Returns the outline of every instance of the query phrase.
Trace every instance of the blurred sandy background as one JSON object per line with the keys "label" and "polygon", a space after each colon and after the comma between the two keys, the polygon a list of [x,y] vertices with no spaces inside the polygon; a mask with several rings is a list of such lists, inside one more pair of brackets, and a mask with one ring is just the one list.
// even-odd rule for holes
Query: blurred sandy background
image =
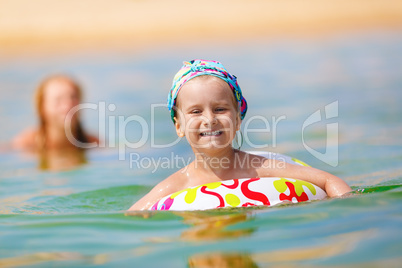
{"label": "blurred sandy background", "polygon": [[237,0],[206,0],[202,1],[164,0],[145,1],[137,0],[71,0],[67,1],[47,0],[0,0],[0,57],[10,57],[30,54],[49,55],[69,51],[91,51],[95,49],[114,48],[125,50],[146,49],[154,46],[179,44],[193,45],[211,42],[235,42],[256,37],[273,38],[300,35],[307,36],[358,30],[402,28],[402,0],[332,0],[328,1],[316,0],[299,1],[295,0],[268,1],[264,0],[243,1]]}

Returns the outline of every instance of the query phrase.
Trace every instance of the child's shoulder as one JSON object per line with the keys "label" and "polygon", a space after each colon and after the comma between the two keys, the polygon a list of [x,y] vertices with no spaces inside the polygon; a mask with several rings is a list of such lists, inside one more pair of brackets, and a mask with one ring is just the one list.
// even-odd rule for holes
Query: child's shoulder
{"label": "child's shoulder", "polygon": [[189,180],[189,178],[186,173],[184,168],[174,173],[159,183],[155,188],[162,192],[166,195],[179,191],[183,189],[188,188]]}
{"label": "child's shoulder", "polygon": [[240,164],[242,163],[243,165],[257,167],[263,166],[267,161],[270,161],[269,157],[268,157],[265,155],[261,155],[251,152],[247,152],[238,150],[236,153],[235,160],[237,162]]}
{"label": "child's shoulder", "polygon": [[146,195],[134,204],[129,210],[141,210],[148,209],[159,200],[164,197],[172,194],[186,188],[187,183],[185,174],[183,170],[179,170],[179,171],[171,175],[159,183]]}
{"label": "child's shoulder", "polygon": [[238,153],[235,165],[236,167],[240,167],[240,171],[242,175],[246,176],[271,177],[277,176],[290,168],[295,165],[285,162],[281,159],[274,156],[276,155],[271,155],[264,152],[261,153],[257,152],[250,152],[238,151]]}

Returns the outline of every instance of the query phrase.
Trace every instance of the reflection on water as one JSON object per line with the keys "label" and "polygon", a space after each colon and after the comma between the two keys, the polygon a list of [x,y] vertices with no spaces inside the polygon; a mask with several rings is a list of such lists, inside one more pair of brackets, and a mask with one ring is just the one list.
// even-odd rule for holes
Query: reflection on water
{"label": "reflection on water", "polygon": [[209,254],[198,254],[191,256],[188,260],[188,267],[211,267],[232,268],[251,267],[251,268],[255,267],[259,267],[253,260],[250,254],[246,253],[213,253]]}
{"label": "reflection on water", "polygon": [[257,267],[271,265],[286,265],[286,267],[300,266],[303,261],[318,259],[323,259],[333,257],[339,257],[342,255],[352,251],[361,240],[376,236],[378,232],[375,228],[363,231],[359,231],[337,235],[330,237],[328,243],[324,245],[286,249],[253,253],[252,254],[244,252],[219,252],[196,254],[188,258],[188,263],[189,267]]}
{"label": "reflection on water", "polygon": [[44,170],[60,171],[65,170],[69,170],[80,166],[87,163],[87,159],[84,150],[77,148],[68,148],[61,150],[43,150],[38,154],[39,162],[39,169]]}
{"label": "reflection on water", "polygon": [[[217,211],[201,211],[171,212],[183,218],[182,219],[183,223],[191,226],[182,232],[179,239],[186,242],[222,241],[228,239],[234,239],[245,236],[249,236],[256,231],[257,228],[234,228],[228,229],[229,226],[244,222],[253,218],[250,213],[244,212],[232,212],[221,210],[219,215]],[[188,267],[258,267],[249,253],[222,253],[218,252],[210,254],[196,254],[188,257]],[[142,212],[131,211],[126,213],[127,215],[145,218],[152,217],[157,212],[140,211]],[[147,242],[156,243],[168,243],[178,241],[174,238],[155,237],[146,239]],[[149,253],[150,248],[146,248],[146,253]],[[138,249],[133,252],[138,256]]]}
{"label": "reflection on water", "polygon": [[45,171],[66,171],[76,169],[89,162],[86,154],[86,150],[80,148],[69,146],[67,146],[61,149],[59,147],[58,149],[46,148],[38,150],[30,151],[19,151],[19,160],[29,161],[34,165],[40,170]]}
{"label": "reflection on water", "polygon": [[84,256],[78,253],[74,252],[40,252],[38,253],[14,257],[0,259],[0,267],[18,267],[22,266],[42,264],[46,262],[53,261],[81,260],[84,259]]}
{"label": "reflection on water", "polygon": [[270,264],[277,263],[292,263],[315,259],[323,259],[342,255],[352,251],[360,241],[376,235],[377,231],[374,229],[368,229],[370,230],[359,231],[341,234],[330,237],[325,245],[319,245],[308,247],[286,249],[266,252],[257,253],[253,254],[253,259],[260,263]]}
{"label": "reflection on water", "polygon": [[[216,211],[187,211],[183,212],[169,212],[181,217],[184,224],[191,226],[180,234],[180,241],[193,241],[191,242],[229,239],[233,239],[250,235],[257,229],[255,228],[227,229],[228,227],[238,223],[244,222],[253,218],[247,212],[224,212],[218,215]],[[141,217],[142,218],[147,219],[155,215],[158,211],[129,211],[124,214],[127,216]],[[156,243],[163,243],[178,240],[176,239],[171,239],[163,237],[149,237],[146,241]]]}
{"label": "reflection on water", "polygon": [[211,215],[210,213],[194,212],[185,212],[180,214],[183,218],[185,223],[193,226],[181,234],[181,239],[187,241],[202,241],[209,240],[232,239],[250,235],[255,231],[255,228],[237,229],[232,229],[228,230],[227,227],[238,223],[245,222],[249,217],[247,213],[221,214],[223,215]]}

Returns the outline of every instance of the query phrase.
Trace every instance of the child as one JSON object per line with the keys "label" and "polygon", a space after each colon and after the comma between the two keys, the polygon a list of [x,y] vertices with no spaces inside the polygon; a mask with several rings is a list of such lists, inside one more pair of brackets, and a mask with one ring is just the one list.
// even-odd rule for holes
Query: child
{"label": "child", "polygon": [[195,155],[194,161],[187,166],[173,174],[153,188],[150,192],[133,205],[129,210],[141,210],[148,209],[160,199],[177,191],[202,184],[230,179],[260,177],[284,177],[304,180],[314,184],[325,190],[329,197],[340,196],[352,190],[342,179],[325,172],[314,168],[296,165],[247,153],[233,148],[232,144],[236,131],[240,129],[240,124],[247,111],[247,104],[237,83],[236,77],[228,73],[220,62],[205,60],[193,60],[184,64],[175,77],[168,98],[168,104],[178,137],[186,137]]}

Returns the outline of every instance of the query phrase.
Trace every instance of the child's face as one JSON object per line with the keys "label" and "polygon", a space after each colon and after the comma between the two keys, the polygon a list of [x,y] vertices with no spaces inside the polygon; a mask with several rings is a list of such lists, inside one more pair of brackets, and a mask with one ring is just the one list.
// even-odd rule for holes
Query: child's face
{"label": "child's face", "polygon": [[227,83],[220,79],[215,77],[206,75],[195,78],[186,83],[181,89],[177,99],[177,109],[175,123],[177,134],[181,137],[185,136],[193,149],[214,149],[225,148],[232,145],[231,143],[235,136],[235,132],[240,129],[240,125],[241,121],[237,107],[237,103],[234,98],[233,92]]}

